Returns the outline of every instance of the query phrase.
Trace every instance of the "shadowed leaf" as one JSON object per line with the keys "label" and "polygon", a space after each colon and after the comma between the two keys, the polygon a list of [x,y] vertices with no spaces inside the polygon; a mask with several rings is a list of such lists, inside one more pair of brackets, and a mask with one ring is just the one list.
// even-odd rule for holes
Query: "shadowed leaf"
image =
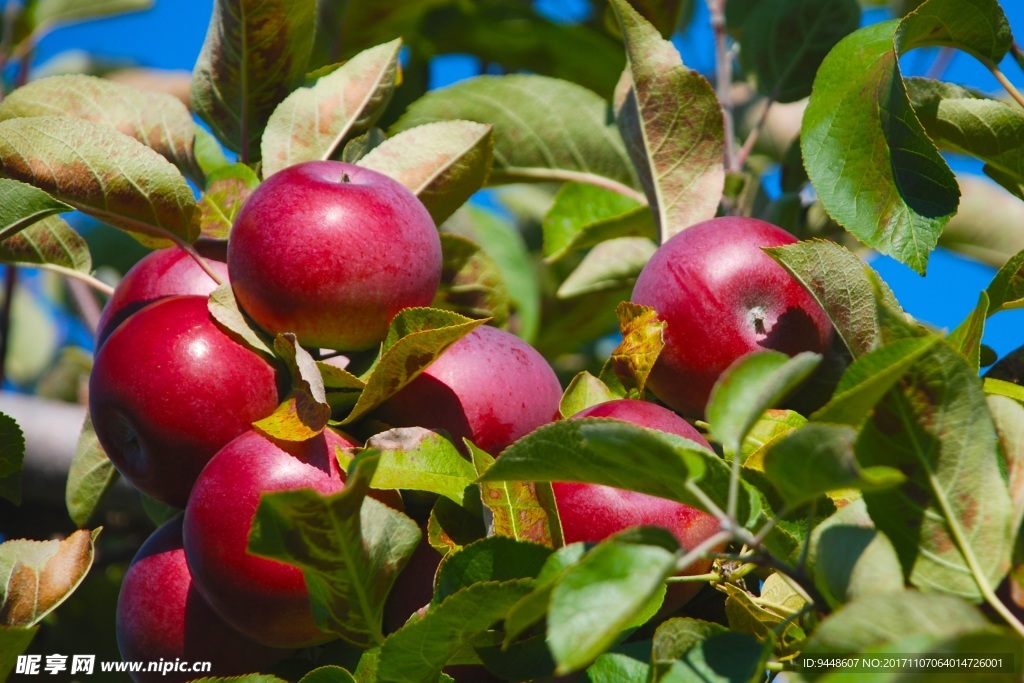
{"label": "shadowed leaf", "polygon": [[594,247],[584,258],[577,267],[563,282],[556,293],[562,300],[597,292],[631,288],[643,267],[655,252],[656,246],[651,240],[641,237],[621,237],[602,242]]}
{"label": "shadowed leaf", "polygon": [[437,605],[453,594],[476,583],[485,582],[502,582],[520,579],[534,579],[538,574],[553,551],[542,545],[516,540],[503,536],[492,536],[472,543],[447,557],[438,571],[434,596],[430,605]]}
{"label": "shadowed leaf", "polygon": [[509,322],[511,297],[498,265],[479,245],[464,237],[447,233],[441,233],[442,261],[441,283],[432,304],[434,308],[449,310],[474,319],[488,318],[494,326],[503,327]]}
{"label": "shadowed leaf", "polygon": [[21,475],[25,451],[25,444],[24,435],[14,418],[0,412],[0,496],[20,506],[21,501]]}
{"label": "shadowed leaf", "polygon": [[85,120],[53,116],[12,119],[0,122],[0,174],[32,184],[59,200],[99,220],[128,231],[148,246],[168,246],[168,240],[190,242],[198,235],[198,223],[194,218],[196,203],[191,190],[180,172],[167,160],[141,143],[108,127]]}
{"label": "shadowed leaf", "polygon": [[268,358],[272,358],[274,354],[270,346],[272,342],[268,336],[253,325],[240,309],[229,283],[217,288],[209,297],[208,308],[215,321],[222,329],[236,338],[252,350]]}
{"label": "shadowed leaf", "polygon": [[405,130],[377,145],[359,160],[358,164],[385,174],[397,180],[414,193],[426,207],[438,226],[449,217],[486,183],[493,163],[493,140],[491,126],[467,121],[446,121],[426,124]]}
{"label": "shadowed leaf", "polygon": [[235,219],[243,203],[259,183],[259,179],[249,167],[243,164],[233,164],[219,168],[208,175],[206,179],[206,190],[198,203],[200,214],[200,229],[203,237],[219,240],[227,240]]}
{"label": "shadowed leaf", "polygon": [[332,72],[322,77],[313,86],[296,89],[276,107],[267,122],[261,145],[265,178],[289,166],[302,162],[329,159],[348,137],[363,132],[374,124],[389,101],[396,85],[400,39],[363,51]]}
{"label": "shadowed leaf", "polygon": [[243,163],[259,159],[261,136],[274,109],[304,76],[312,44],[316,14],[315,4],[302,0],[215,0],[208,32],[194,70],[191,91],[191,107],[209,126],[221,143],[230,150],[238,152]]}
{"label": "shadowed leaf", "polygon": [[1024,251],[1021,251],[1006,261],[999,270],[986,291],[990,305],[988,311],[988,316],[1003,310],[1014,309],[1024,307]]}
{"label": "shadowed leaf", "polygon": [[0,679],[7,681],[9,676],[15,669],[18,657],[28,649],[40,626],[35,626],[27,628],[17,627],[8,627],[0,624]]}
{"label": "shadowed leaf", "polygon": [[59,216],[50,216],[36,222],[12,236],[0,241],[0,262],[26,266],[51,267],[55,270],[74,271],[89,274],[92,270],[92,261],[87,242]]}
{"label": "shadowed leaf", "polygon": [[700,74],[684,66],[676,48],[634,10],[626,0],[613,0],[611,4],[623,33],[629,66],[616,90],[616,119],[631,158],[638,172],[648,201],[654,212],[662,243],[687,227],[715,216],[724,187],[724,127],[721,109],[712,87]]}
{"label": "shadowed leaf", "polygon": [[73,210],[70,206],[53,198],[47,193],[31,185],[11,179],[0,178],[0,241],[7,239],[42,219],[55,214]]}

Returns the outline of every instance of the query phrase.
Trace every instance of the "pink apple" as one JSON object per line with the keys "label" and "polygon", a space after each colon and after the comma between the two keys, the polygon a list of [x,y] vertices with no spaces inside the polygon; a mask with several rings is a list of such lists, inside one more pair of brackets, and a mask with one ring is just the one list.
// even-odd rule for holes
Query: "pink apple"
{"label": "pink apple", "polygon": [[394,427],[416,426],[447,431],[459,445],[466,437],[483,450],[496,454],[521,437],[556,418],[562,390],[554,372],[544,358],[528,344],[511,333],[489,326],[481,326],[457,341],[420,375],[386,402],[375,414],[376,418]]}
{"label": "pink apple", "polygon": [[236,218],[228,243],[228,266],[234,292],[240,305],[258,324],[273,333],[294,332],[303,345],[346,350],[368,349],[383,340],[392,319],[402,308],[431,305],[441,278],[441,248],[437,230],[427,210],[409,190],[388,176],[360,167],[335,161],[315,161],[290,166],[267,179],[250,195]]}
{"label": "pink apple", "polygon": [[329,429],[305,442],[272,441],[253,430],[246,432],[223,448],[210,462],[197,480],[185,512],[184,532],[187,561],[199,590],[218,613],[235,628],[256,641],[275,647],[307,647],[335,637],[318,629],[312,614],[309,595],[301,570],[295,566],[250,554],[247,549],[250,531],[261,494],[274,491],[308,488],[324,495],[335,494],[344,488],[344,475],[339,466],[335,448],[350,449],[357,443]]}
{"label": "pink apple", "polygon": [[[131,315],[147,305],[159,299],[176,295],[208,295],[219,285],[188,253],[177,247],[152,251],[141,259],[124,275],[102,311],[97,328],[97,348],[102,345],[111,332]],[[213,256],[206,258],[208,265],[224,282],[228,282],[228,271],[223,253],[219,258]]]}
{"label": "pink apple", "polygon": [[780,266],[761,250],[797,242],[792,235],[769,223],[750,218],[722,217],[697,224],[671,238],[660,247],[639,275],[632,294],[632,302],[654,308],[667,325],[664,348],[650,376],[648,386],[661,400],[682,414],[701,416],[716,380],[736,359],[758,350],[772,349],[792,355],[805,351],[826,352],[832,341],[832,325],[820,305]]}
{"label": "pink apple", "polygon": [[[212,669],[201,676],[231,676],[258,672],[285,658],[292,651],[260,645],[238,633],[214,612],[195,588],[185,560],[182,537],[182,516],[180,515],[158,528],[140,548],[124,576],[117,605],[116,637],[123,660],[173,664],[178,660],[190,665],[195,662],[211,662]],[[136,683],[160,681],[170,683],[189,681],[201,674],[189,672],[143,672],[130,674]]]}
{"label": "pink apple", "polygon": [[89,410],[98,440],[118,470],[141,491],[169,505],[183,507],[198,473],[220,448],[276,409],[279,400],[274,366],[227,335],[212,320],[205,297],[189,296],[161,299],[133,315],[114,331],[97,354],[89,384]]}
{"label": "pink apple", "polygon": [[[672,532],[684,549],[691,549],[719,531],[719,523],[712,515],[684,504],[640,493],[594,484],[557,482],[552,485],[565,543],[598,542],[617,532],[636,525],[662,526]],[[678,435],[710,449],[709,444],[699,432],[676,414],[656,404],[638,400],[620,399],[596,405],[575,414],[570,419],[594,417],[612,418],[640,426]],[[674,610],[686,603],[702,587],[700,583],[670,584],[664,610]],[[711,559],[704,559],[690,565],[682,575],[706,574],[711,565]]]}

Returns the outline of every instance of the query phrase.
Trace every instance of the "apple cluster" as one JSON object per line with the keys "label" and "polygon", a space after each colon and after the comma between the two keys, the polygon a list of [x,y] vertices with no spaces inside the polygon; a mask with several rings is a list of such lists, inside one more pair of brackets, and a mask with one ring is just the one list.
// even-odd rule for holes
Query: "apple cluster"
{"label": "apple cluster", "polygon": [[[299,649],[325,642],[333,637],[318,628],[300,569],[248,553],[246,543],[262,493],[305,487],[327,495],[343,490],[346,481],[336,453],[360,448],[357,439],[329,428],[303,442],[272,438],[252,426],[276,411],[289,389],[285,367],[248,346],[214,318],[207,299],[223,280],[248,318],[269,335],[292,333],[302,346],[354,354],[380,344],[399,310],[432,304],[442,276],[441,242],[429,213],[411,192],[387,176],[350,164],[329,161],[298,164],[270,176],[249,196],[235,220],[225,252],[207,251],[205,268],[192,255],[176,248],[152,252],[126,274],[103,312],[88,404],[97,438],[118,470],[141,492],[183,512],[159,528],[142,547],[125,576],[118,607],[117,637],[124,658],[210,660],[220,676],[259,671]],[[737,358],[763,347],[791,353],[825,350],[831,343],[831,325],[819,305],[760,249],[796,241],[781,229],[753,219],[720,218],[692,227],[664,243],[637,280],[632,301],[653,308],[666,324],[665,345],[648,383],[662,405],[629,397],[592,406],[571,418],[609,418],[671,433],[710,448],[702,435],[681,416],[700,417],[717,377]],[[553,368],[533,347],[507,331],[484,325],[471,330],[374,411],[366,422],[387,427],[419,427],[446,432],[461,449],[465,439],[496,457],[515,441],[558,418],[562,389]],[[692,548],[718,531],[718,521],[707,513],[671,501],[597,485],[567,482],[552,484],[565,542],[595,542],[635,524],[660,525],[670,530],[684,548]],[[395,629],[429,600],[440,556],[424,540],[392,591],[385,626]],[[665,609],[680,608],[701,584],[676,582],[669,591]],[[387,505],[403,509],[398,493],[380,496]],[[711,560],[691,564],[686,573],[705,573]]]}

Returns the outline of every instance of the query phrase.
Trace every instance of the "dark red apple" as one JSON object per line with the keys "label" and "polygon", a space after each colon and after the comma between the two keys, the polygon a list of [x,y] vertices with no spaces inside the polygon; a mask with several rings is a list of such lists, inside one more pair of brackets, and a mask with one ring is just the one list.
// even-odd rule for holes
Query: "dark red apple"
{"label": "dark red apple", "polygon": [[[102,345],[109,334],[131,315],[156,300],[175,295],[209,295],[218,285],[187,252],[177,247],[152,251],[135,264],[123,277],[103,309],[97,325],[97,348]],[[228,269],[222,254],[219,259],[213,256],[206,259],[209,266],[224,282],[228,282]]]}
{"label": "dark red apple", "polygon": [[[179,515],[158,528],[140,548],[124,576],[117,605],[116,636],[122,660],[174,664],[178,659],[189,664],[202,661],[211,663],[212,669],[203,676],[230,676],[259,672],[288,656],[291,650],[267,647],[242,636],[215,613],[195,588],[185,560],[182,538],[182,516]],[[131,673],[137,683],[162,681],[170,683],[191,680],[197,674],[170,670],[165,674],[160,671]]]}
{"label": "dark red apple", "polygon": [[410,191],[393,179],[368,169],[332,160],[301,163],[279,171],[262,183],[248,198],[236,218],[228,243],[228,266],[234,292],[241,307],[260,325],[273,333],[294,332],[303,345],[346,350],[368,349],[383,339],[391,320],[402,308],[431,305],[442,275],[440,239],[430,214]]}
{"label": "dark red apple", "polygon": [[198,473],[220,448],[277,408],[278,390],[273,366],[226,334],[214,323],[203,296],[164,298],[136,313],[113,332],[97,354],[89,384],[89,408],[97,438],[118,470],[137,488],[156,499],[173,506],[183,507]]}
{"label": "dark red apple", "polygon": [[[594,484],[557,482],[552,485],[565,543],[598,542],[629,527],[639,525],[661,526],[672,532],[684,549],[691,549],[719,531],[719,523],[712,515],[684,504],[640,493]],[[640,426],[678,435],[709,448],[709,444],[697,430],[673,412],[655,404],[639,400],[621,399],[595,405],[576,414],[569,419],[593,417],[613,418]],[[663,611],[678,609],[697,593],[702,583],[678,583],[670,585]],[[690,565],[681,575],[705,574],[713,562],[709,559],[703,559]]]}
{"label": "dark red apple", "polygon": [[527,343],[509,332],[489,326],[481,326],[457,341],[420,375],[386,402],[376,413],[376,418],[394,427],[417,426],[448,431],[458,444],[466,437],[483,450],[496,454],[521,437],[556,418],[562,390],[554,372],[544,358]]}
{"label": "dark red apple", "polygon": [[184,534],[187,561],[199,590],[219,615],[234,627],[252,639],[270,646],[299,648],[325,642],[335,637],[318,629],[312,614],[309,595],[301,570],[294,566],[247,553],[249,534],[261,494],[274,491],[309,488],[327,496],[344,489],[344,475],[339,466],[335,448],[350,449],[357,443],[329,429],[305,442],[272,441],[253,430],[244,433],[217,453],[197,480],[185,512]]}
{"label": "dark red apple", "polygon": [[771,349],[794,355],[802,351],[827,352],[832,340],[832,325],[820,305],[786,271],[763,252],[762,248],[796,243],[794,236],[771,224],[751,218],[721,217],[695,225],[667,240],[644,267],[633,289],[632,302],[654,308],[666,324],[665,345],[652,371],[647,385],[660,399],[681,414],[702,416],[715,381],[735,360],[754,351]]}

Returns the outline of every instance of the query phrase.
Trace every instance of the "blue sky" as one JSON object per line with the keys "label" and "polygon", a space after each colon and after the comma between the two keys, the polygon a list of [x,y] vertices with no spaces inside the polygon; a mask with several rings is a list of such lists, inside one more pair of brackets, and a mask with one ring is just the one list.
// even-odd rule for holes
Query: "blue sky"
{"label": "blue sky", "polygon": [[[191,69],[201,48],[213,2],[209,0],[157,0],[155,8],[146,12],[63,28],[44,38],[38,49],[38,61],[43,62],[68,49],[80,49],[106,56],[131,59],[142,65],[170,69]],[[890,284],[907,310],[917,317],[941,328],[951,328],[957,325],[976,304],[979,292],[987,286],[995,271],[990,268],[939,250],[934,254],[925,279],[889,258],[874,258],[872,264]],[[705,72],[711,70],[713,64],[705,3],[698,0],[696,18],[688,31],[674,41],[687,65]],[[998,314],[989,321],[984,340],[1001,355],[1024,343],[1024,310]],[[957,54],[945,75],[948,80],[968,84],[986,91],[997,92],[1000,87],[986,69],[967,55]],[[432,85],[436,87],[473,75],[476,67],[475,60],[452,56],[437,60],[432,73]],[[580,16],[582,4],[576,0],[541,0],[540,5],[552,18],[574,19]],[[1018,34],[1024,35],[1024,3],[1019,0],[1002,0],[1002,4]],[[905,71],[921,73],[929,65],[934,53],[920,49],[902,60]],[[1024,73],[1011,63],[1004,68],[1012,81],[1024,87]],[[977,172],[978,164],[953,161],[957,172]],[[885,19],[884,13],[873,12],[867,14],[866,21]]]}

